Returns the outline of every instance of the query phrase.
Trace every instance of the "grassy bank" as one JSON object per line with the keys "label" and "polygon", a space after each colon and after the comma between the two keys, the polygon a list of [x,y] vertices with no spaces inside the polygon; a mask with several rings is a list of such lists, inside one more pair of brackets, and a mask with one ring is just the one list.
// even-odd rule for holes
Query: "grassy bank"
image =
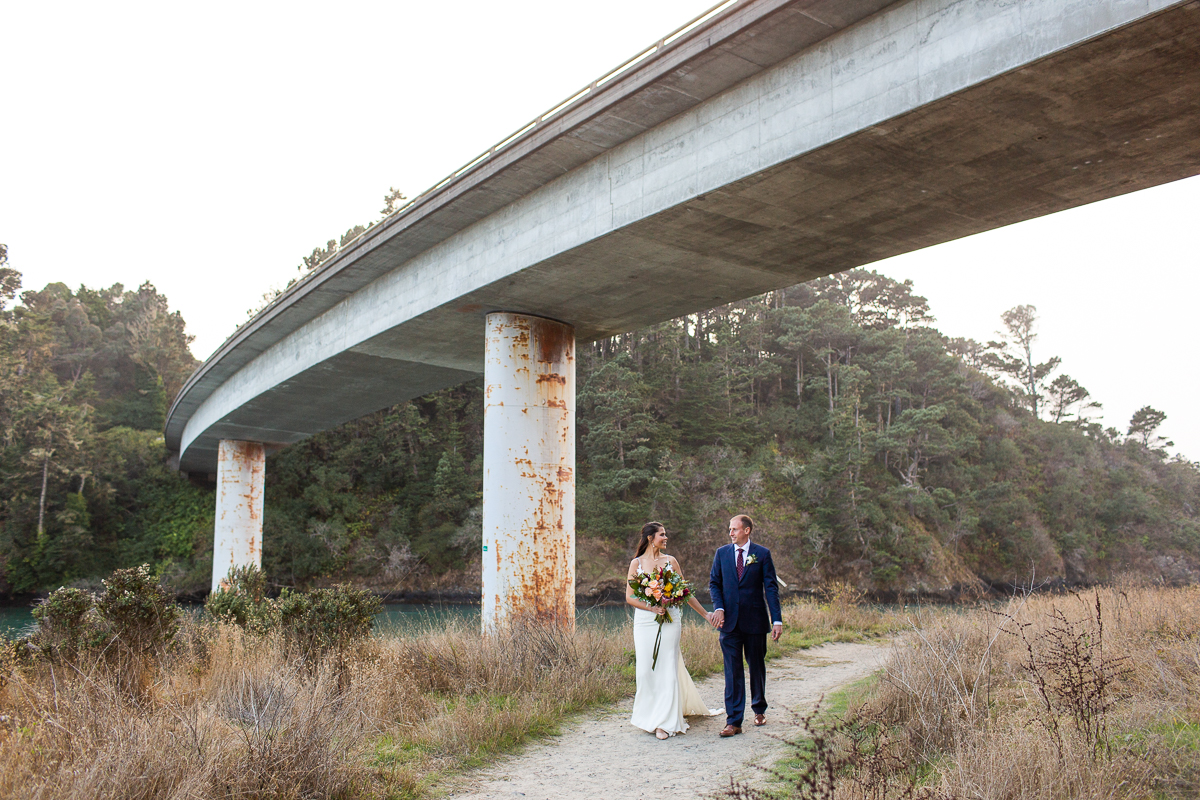
{"label": "grassy bank", "polygon": [[[612,703],[634,691],[631,631],[587,626],[571,633],[532,627],[488,639],[462,626],[372,637],[339,655],[307,661],[278,633],[252,634],[235,625],[185,618],[172,644],[141,659],[66,658],[5,663],[0,691],[0,796],[28,798],[171,798],[175,797],[304,798],[425,797],[446,777],[489,761],[536,737],[553,733],[566,718],[591,708]],[[900,618],[853,606],[835,594],[828,603],[801,602],[785,605],[786,634],[770,651],[775,657],[822,641],[859,639],[895,629]],[[697,677],[722,669],[717,635],[704,625],[685,625],[682,645],[688,667]]]}
{"label": "grassy bank", "polygon": [[909,629],[877,679],[830,699],[824,713],[801,722],[796,729],[796,757],[782,764],[774,786],[765,789],[735,788],[729,796],[745,798],[787,797],[822,798],[1046,798],[1192,798],[1200,794],[1200,588],[1127,587],[1102,589],[1074,595],[1033,597],[965,613],[921,613],[911,616]]}

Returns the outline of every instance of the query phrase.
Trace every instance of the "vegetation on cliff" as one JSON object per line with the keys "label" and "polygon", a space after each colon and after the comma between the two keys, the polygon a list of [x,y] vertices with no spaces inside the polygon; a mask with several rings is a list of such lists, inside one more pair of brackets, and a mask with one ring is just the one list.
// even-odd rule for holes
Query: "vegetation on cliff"
{"label": "vegetation on cliff", "polygon": [[[837,578],[874,591],[941,591],[978,582],[1026,584],[1052,578],[1092,582],[1131,570],[1171,581],[1195,581],[1200,560],[1200,471],[1195,463],[1169,456],[1156,432],[1165,415],[1146,406],[1123,433],[1091,421],[1095,400],[1037,345],[1035,309],[1023,305],[1003,315],[1004,336],[987,344],[947,337],[935,329],[929,307],[911,287],[866,270],[853,270],[578,348],[578,575],[585,591],[616,581],[630,538],[646,518],[663,519],[685,564],[702,571],[732,512],[750,511],[786,582],[804,587]],[[166,406],[194,366],[182,319],[152,287],[71,290],[60,283],[24,293],[12,309],[21,276],[0,264],[0,594],[30,593],[73,582],[85,587],[113,569],[147,562],[174,590],[203,594],[211,568],[212,488],[186,481],[168,469],[161,433]],[[479,565],[482,422],[481,383],[472,382],[380,411],[285,449],[268,459],[263,566],[271,585],[300,587],[346,581],[384,591],[447,588],[475,590]]]}

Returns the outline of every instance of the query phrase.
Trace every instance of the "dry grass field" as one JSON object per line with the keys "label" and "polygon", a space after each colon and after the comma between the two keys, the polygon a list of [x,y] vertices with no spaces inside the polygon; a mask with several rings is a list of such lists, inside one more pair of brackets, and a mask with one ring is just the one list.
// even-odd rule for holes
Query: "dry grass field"
{"label": "dry grass field", "polygon": [[[277,631],[252,633],[232,624],[186,618],[170,645],[139,656],[131,651],[116,659],[88,651],[63,651],[53,658],[16,658],[17,648],[6,647],[0,669],[0,798],[418,798],[436,795],[444,779],[554,731],[566,719],[633,691],[630,631],[584,625],[573,633],[528,626],[486,639],[477,630],[452,627],[366,638],[343,652],[307,657]],[[802,601],[785,605],[786,634],[772,652],[778,656],[824,641],[846,641],[899,632],[892,657],[877,679],[841,700],[839,714],[810,719],[795,761],[785,766],[771,796],[859,798],[1180,798],[1200,795],[1200,589],[1123,586],[1060,596],[1038,596],[971,608],[882,612],[864,605],[845,587],[833,587],[824,602]],[[702,626],[688,625],[683,640],[686,662],[697,676],[721,669],[717,639]],[[734,789],[735,796],[763,797],[763,790]]]}
{"label": "dry grass field", "polygon": [[[487,639],[475,629],[448,627],[411,634],[368,637],[341,654],[307,659],[277,632],[251,633],[234,624],[185,619],[170,645],[140,657],[115,660],[83,651],[52,659],[13,660],[11,646],[0,669],[0,797],[25,799],[144,798],[414,798],[435,794],[441,777],[487,762],[535,737],[553,733],[564,718],[612,701],[633,691],[632,642],[630,630],[582,626],[574,633],[527,626]],[[803,602],[785,605],[786,635],[772,651],[777,656],[824,641],[848,641],[896,629],[901,618],[858,607],[835,591],[827,603]],[[717,636],[703,626],[686,625],[682,644],[687,665],[699,676],[722,668]]]}
{"label": "dry grass field", "polygon": [[913,613],[884,671],[868,685],[826,704],[827,712],[802,722],[795,733],[796,757],[779,769],[771,792],[736,787],[729,797],[874,798],[974,798],[993,800],[1092,798],[1194,798],[1200,795],[1200,587],[1174,588],[1123,586],[1057,596],[1034,596],[966,611],[940,610]]}

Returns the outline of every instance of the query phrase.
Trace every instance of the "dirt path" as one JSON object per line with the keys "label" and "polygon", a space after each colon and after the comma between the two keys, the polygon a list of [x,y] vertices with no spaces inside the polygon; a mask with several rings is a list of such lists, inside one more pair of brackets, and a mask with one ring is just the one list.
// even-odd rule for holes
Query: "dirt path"
{"label": "dirt path", "polygon": [[[786,734],[795,730],[787,722],[794,712],[808,711],[821,695],[869,674],[881,666],[886,644],[830,644],[769,663],[767,676],[768,724],[762,728],[744,727],[744,734],[723,740],[717,734],[724,724],[724,715],[689,718],[689,733],[662,742],[628,723],[633,699],[565,727],[562,735],[461,779],[448,796],[462,800],[524,797],[530,800],[561,800],[578,797],[602,797],[634,800],[665,797],[698,798],[722,790],[734,779],[759,781],[763,774],[752,765],[771,763],[784,753],[784,745],[767,734]],[[717,708],[723,704],[723,678],[719,673],[698,683],[698,690],[710,707]],[[648,770],[651,755],[657,766]]]}

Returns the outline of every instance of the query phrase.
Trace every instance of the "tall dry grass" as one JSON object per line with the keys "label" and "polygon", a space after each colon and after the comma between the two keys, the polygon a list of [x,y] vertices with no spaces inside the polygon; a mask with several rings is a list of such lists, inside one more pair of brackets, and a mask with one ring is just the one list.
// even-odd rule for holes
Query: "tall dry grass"
{"label": "tall dry grass", "polygon": [[1200,588],[1128,587],[1063,596],[1037,596],[1012,601],[1006,607],[918,620],[884,671],[877,693],[861,711],[863,718],[880,721],[901,733],[892,737],[911,760],[931,764],[938,780],[930,782],[951,797],[1008,798],[1081,798],[1161,796],[1196,797],[1200,790]]}
{"label": "tall dry grass", "polygon": [[807,647],[826,642],[850,642],[890,634],[907,627],[907,616],[897,609],[881,609],[866,603],[864,593],[848,583],[835,581],[822,586],[815,597],[798,597],[790,599],[782,605],[785,627],[785,636],[794,646]]}
{"label": "tall dry grass", "polygon": [[[252,634],[233,624],[185,619],[172,644],[115,669],[113,659],[87,651],[50,660],[13,659],[13,648],[0,648],[0,798],[326,798],[425,797],[436,793],[442,779],[552,731],[571,714],[630,695],[635,687],[631,629],[581,626],[575,632],[521,625],[491,638],[463,625],[376,636],[314,663],[278,632]],[[771,649],[782,654],[823,640],[860,638],[897,623],[837,597],[785,604],[786,637]],[[716,632],[691,620],[684,626],[681,644],[686,664],[696,676],[721,671],[722,657]]]}
{"label": "tall dry grass", "polygon": [[[0,798],[304,798],[421,797],[433,791],[438,777],[483,762],[535,736],[551,732],[566,716],[596,704],[612,702],[633,690],[632,640],[630,630],[583,626],[574,632],[520,625],[492,638],[462,626],[372,637],[347,652],[312,664],[279,634],[250,634],[235,625],[187,620],[173,644],[140,662],[137,676],[99,656],[50,661],[14,660],[8,647],[0,676]],[[720,669],[721,657],[715,634],[697,625],[685,625],[682,643],[687,664],[700,674]]]}
{"label": "tall dry grass", "polygon": [[338,678],[326,664],[311,672],[296,669],[278,639],[251,640],[234,626],[221,626],[211,632],[185,631],[185,638],[208,638],[204,647],[157,654],[157,664],[147,666],[139,693],[126,691],[127,676],[106,669],[104,663],[38,664],[13,671],[0,692],[0,796],[27,798],[349,797],[360,778],[353,766],[361,751],[362,733],[369,728],[368,696],[338,689]]}
{"label": "tall dry grass", "polygon": [[[940,609],[915,611],[876,684],[841,718],[801,721],[796,762],[777,774],[782,787],[771,797],[840,798],[973,798],[992,800],[1091,798],[1200,797],[1200,588],[1124,586],[1061,596],[1034,596],[968,610]],[[741,785],[726,796],[746,798],[767,797],[766,793]]]}

